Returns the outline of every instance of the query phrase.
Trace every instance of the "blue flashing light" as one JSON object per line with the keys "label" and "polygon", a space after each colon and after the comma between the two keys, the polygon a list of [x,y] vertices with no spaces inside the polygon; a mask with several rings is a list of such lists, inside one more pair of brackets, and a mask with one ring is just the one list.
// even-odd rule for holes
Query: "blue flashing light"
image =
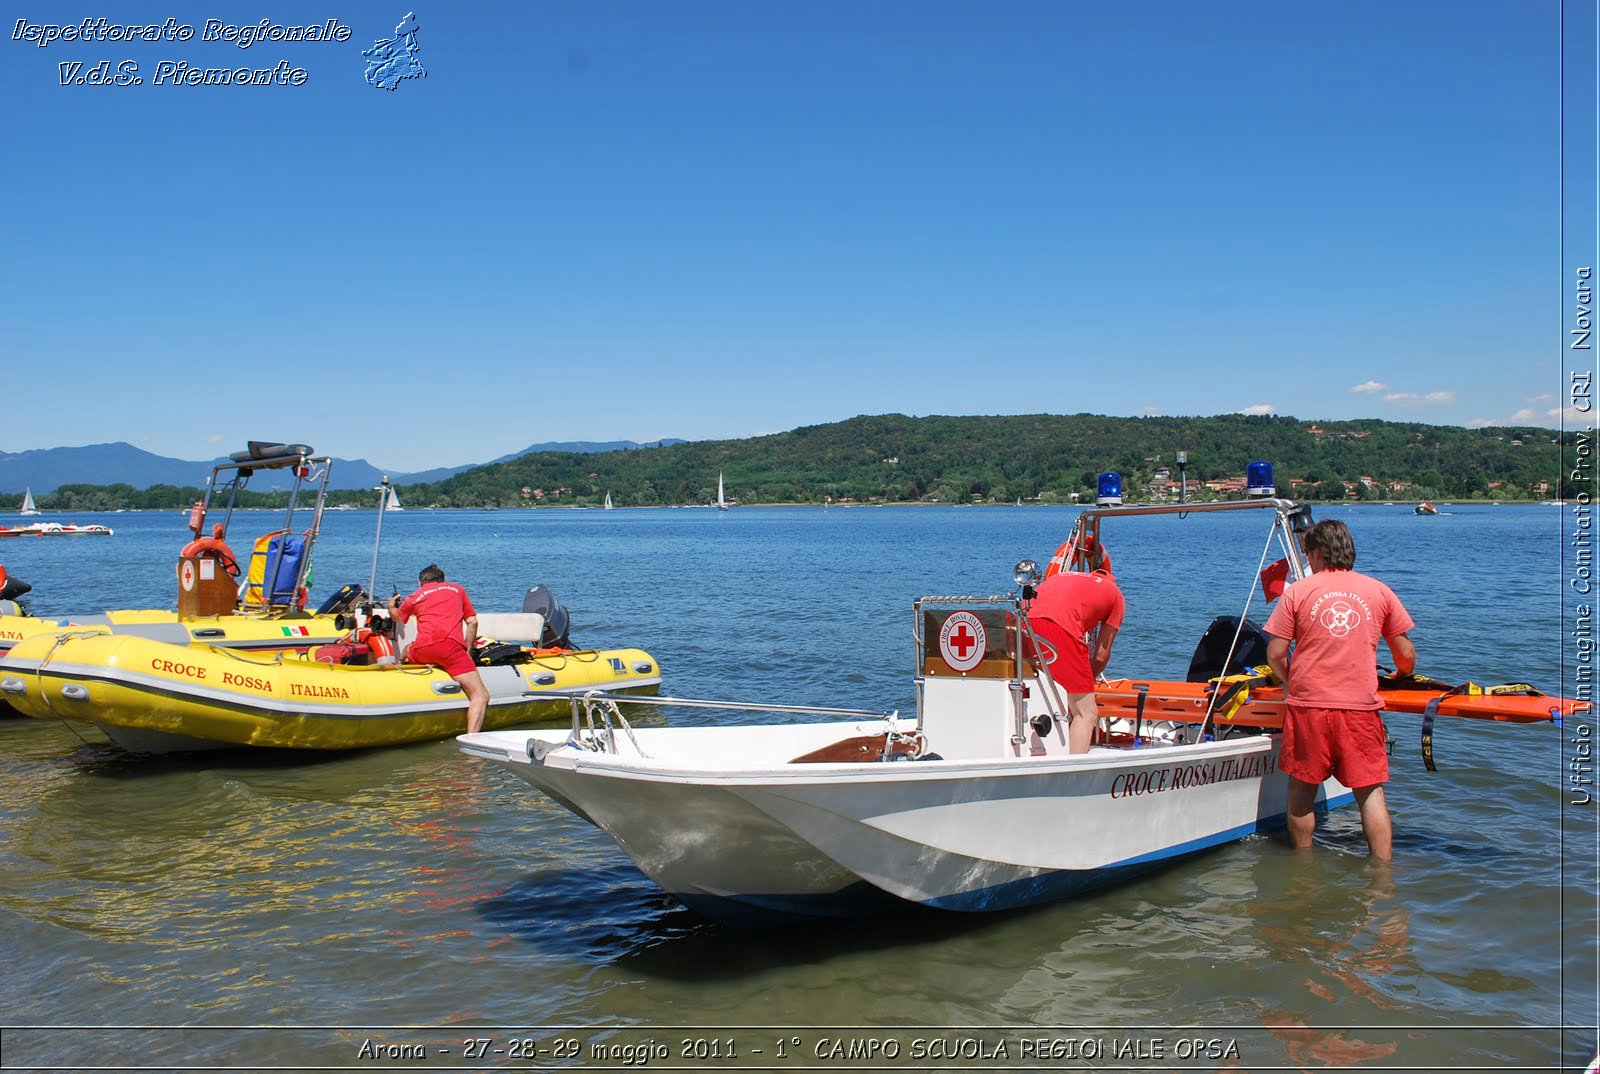
{"label": "blue flashing light", "polygon": [[1098,481],[1097,506],[1121,505],[1122,501],[1122,479],[1120,474],[1110,471],[1099,474]]}
{"label": "blue flashing light", "polygon": [[1266,497],[1276,496],[1273,464],[1265,461],[1254,461],[1248,464],[1246,477],[1247,495],[1251,496]]}

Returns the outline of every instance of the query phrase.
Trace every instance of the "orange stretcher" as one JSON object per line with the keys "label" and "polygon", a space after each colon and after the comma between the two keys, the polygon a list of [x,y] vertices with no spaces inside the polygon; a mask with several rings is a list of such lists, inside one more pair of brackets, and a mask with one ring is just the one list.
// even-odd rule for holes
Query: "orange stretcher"
{"label": "orange stretcher", "polygon": [[[1545,695],[1519,683],[1514,687],[1475,687],[1471,683],[1458,686],[1429,682],[1425,688],[1379,688],[1385,711],[1427,715],[1431,705],[1436,715],[1517,723],[1560,722],[1566,717],[1590,710],[1590,702]],[[1218,684],[1118,678],[1101,683],[1095,696],[1103,717],[1200,723],[1206,721],[1207,707]],[[1218,726],[1281,729],[1284,712],[1283,689],[1258,679],[1237,678],[1225,682],[1213,719]],[[1242,679],[1243,687],[1231,699],[1228,694]]]}

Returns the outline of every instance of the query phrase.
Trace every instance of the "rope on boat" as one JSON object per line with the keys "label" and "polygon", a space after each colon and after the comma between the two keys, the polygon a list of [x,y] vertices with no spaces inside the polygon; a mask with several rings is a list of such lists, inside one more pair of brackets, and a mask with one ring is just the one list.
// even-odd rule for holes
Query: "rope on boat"
{"label": "rope on boat", "polygon": [[[643,759],[650,756],[639,744],[631,726],[623,715],[615,700],[595,690],[583,695],[572,695],[573,726],[567,742],[577,748],[592,752],[616,753],[616,724],[620,724],[637,754]],[[580,702],[589,737],[583,737],[579,712]],[[595,713],[598,708],[606,737],[601,738],[601,730],[596,724]]]}
{"label": "rope on boat", "polygon": [[41,700],[50,714],[56,718],[87,746],[95,745],[82,735],[68,718],[57,711],[51,702],[44,683],[44,670],[59,648],[68,641],[112,634],[109,629],[93,629],[84,631],[68,632],[56,635],[53,644],[35,668],[35,673]]}
{"label": "rope on boat", "polygon": [[[1252,603],[1261,571],[1265,568],[1267,557],[1272,550],[1274,538],[1278,536],[1278,529],[1276,524],[1269,533],[1256,572],[1252,576],[1244,607],[1228,650],[1221,667],[1224,675],[1231,664]],[[1208,701],[1207,709],[1199,730],[1198,741],[1204,741],[1205,735],[1213,725],[1213,718],[1219,695],[1219,690],[1213,690]]]}

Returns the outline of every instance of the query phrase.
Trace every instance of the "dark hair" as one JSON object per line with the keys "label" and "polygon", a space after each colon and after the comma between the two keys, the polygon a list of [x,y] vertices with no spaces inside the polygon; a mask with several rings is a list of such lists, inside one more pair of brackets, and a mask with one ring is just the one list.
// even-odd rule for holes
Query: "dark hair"
{"label": "dark hair", "polygon": [[419,574],[419,583],[441,582],[445,581],[445,573],[435,564],[431,564],[421,570]]}
{"label": "dark hair", "polygon": [[1337,570],[1352,570],[1356,561],[1356,552],[1352,536],[1346,524],[1337,520],[1324,520],[1313,525],[1306,530],[1302,539],[1302,545],[1307,554],[1315,551],[1319,553],[1327,568]]}

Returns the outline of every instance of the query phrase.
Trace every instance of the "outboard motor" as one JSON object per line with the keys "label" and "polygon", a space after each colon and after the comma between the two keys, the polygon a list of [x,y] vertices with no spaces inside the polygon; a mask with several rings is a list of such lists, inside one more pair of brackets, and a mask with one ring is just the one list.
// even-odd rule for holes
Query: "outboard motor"
{"label": "outboard motor", "polygon": [[1253,621],[1245,618],[1233,657],[1225,670],[1222,666],[1240,623],[1239,616],[1218,616],[1205,630],[1192,657],[1186,682],[1205,682],[1216,677],[1241,673],[1248,667],[1266,665],[1269,636]]}
{"label": "outboard motor", "polygon": [[345,585],[327,599],[318,609],[316,614],[320,616],[333,615],[338,616],[353,609],[358,603],[367,598],[367,594],[362,586],[356,583],[350,583]]}
{"label": "outboard motor", "polygon": [[547,586],[538,583],[527,590],[522,607],[523,613],[537,613],[544,617],[544,630],[538,645],[542,648],[572,648],[569,638],[570,618],[568,611],[554,596]]}

